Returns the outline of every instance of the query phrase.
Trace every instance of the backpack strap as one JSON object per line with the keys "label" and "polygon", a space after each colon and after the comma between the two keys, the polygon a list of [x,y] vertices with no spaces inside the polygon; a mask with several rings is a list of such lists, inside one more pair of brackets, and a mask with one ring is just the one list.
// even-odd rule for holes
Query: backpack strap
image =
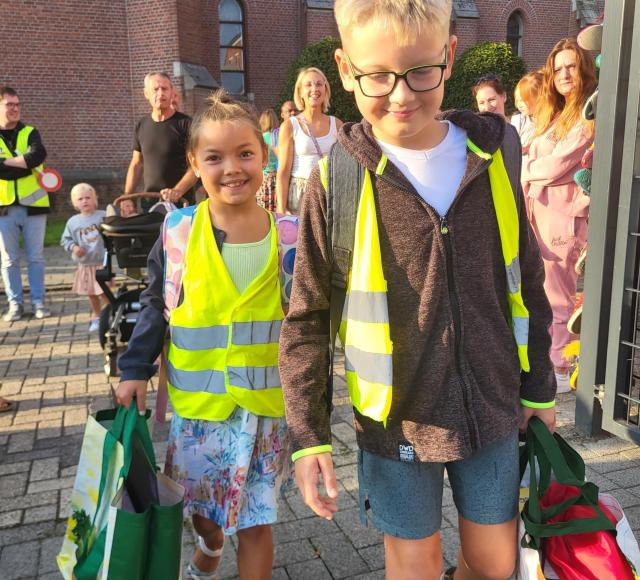
{"label": "backpack strap", "polygon": [[326,161],[327,165],[326,174],[327,228],[327,248],[331,263],[330,325],[329,346],[329,354],[330,366],[327,381],[327,408],[331,413],[333,390],[333,374],[335,354],[335,344],[342,317],[353,253],[356,220],[361,191],[364,180],[364,171],[361,165],[337,142],[332,145]]}
{"label": "backpack strap", "polygon": [[165,304],[164,317],[168,321],[171,312],[178,304],[180,298],[185,254],[188,240],[196,210],[198,206],[194,205],[172,211],[166,215],[162,232],[164,259],[164,272],[163,291]]}
{"label": "backpack strap", "polygon": [[357,211],[364,178],[364,168],[337,142],[331,147],[327,162],[327,186],[326,190],[327,212],[327,245],[331,262],[330,329],[330,344],[332,359],[336,339],[342,316],[353,252]]}

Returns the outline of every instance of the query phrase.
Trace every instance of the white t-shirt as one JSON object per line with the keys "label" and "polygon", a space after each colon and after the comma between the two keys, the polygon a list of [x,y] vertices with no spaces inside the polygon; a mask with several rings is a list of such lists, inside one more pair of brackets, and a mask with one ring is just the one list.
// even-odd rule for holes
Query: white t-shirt
{"label": "white t-shirt", "polygon": [[406,149],[377,140],[380,147],[392,163],[397,166],[414,187],[420,196],[441,216],[446,215],[455,198],[456,193],[463,178],[466,169],[467,149],[466,145],[467,135],[465,130],[448,121],[444,121],[448,126],[448,131],[445,137],[438,145],[431,149],[425,150]]}

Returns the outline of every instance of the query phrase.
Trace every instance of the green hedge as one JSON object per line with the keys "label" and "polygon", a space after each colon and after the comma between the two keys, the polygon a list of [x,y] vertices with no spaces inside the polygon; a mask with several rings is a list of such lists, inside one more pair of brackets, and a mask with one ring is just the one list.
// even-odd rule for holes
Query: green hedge
{"label": "green hedge", "polygon": [[508,99],[506,108],[508,112],[515,110],[513,99],[513,91],[517,83],[526,72],[524,61],[512,53],[511,45],[504,43],[486,42],[467,49],[455,62],[451,77],[445,86],[445,94],[442,106],[443,110],[454,108],[459,109],[476,109],[475,99],[472,95],[471,90],[476,81],[485,74],[495,74],[500,77],[507,92]]}
{"label": "green hedge", "polygon": [[341,46],[340,40],[332,37],[326,37],[319,42],[306,46],[294,61],[289,66],[280,95],[276,110],[279,111],[284,101],[293,99],[293,90],[298,73],[300,69],[313,66],[322,70],[327,77],[331,88],[331,108],[329,113],[344,121],[360,121],[361,116],[356,106],[353,94],[348,92],[343,89],[334,57],[335,50]]}

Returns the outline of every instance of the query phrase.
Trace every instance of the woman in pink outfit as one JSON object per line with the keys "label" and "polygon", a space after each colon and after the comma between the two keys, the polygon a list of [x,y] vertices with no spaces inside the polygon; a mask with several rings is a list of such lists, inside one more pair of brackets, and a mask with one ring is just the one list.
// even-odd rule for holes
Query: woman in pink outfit
{"label": "woman in pink outfit", "polygon": [[523,160],[522,182],[527,199],[529,216],[541,250],[546,272],[545,289],[553,310],[551,359],[554,363],[559,392],[569,391],[569,369],[572,363],[563,356],[563,348],[576,337],[569,333],[566,326],[575,304],[577,276],[575,268],[580,246],[586,242],[589,199],[575,183],[573,177],[578,169],[583,155],[593,142],[593,122],[584,120],[581,114],[585,102],[595,89],[597,84],[593,60],[587,52],[580,48],[574,39],[569,38],[558,41],[549,55],[543,70],[542,89],[536,112],[536,133],[529,150],[529,156]]}

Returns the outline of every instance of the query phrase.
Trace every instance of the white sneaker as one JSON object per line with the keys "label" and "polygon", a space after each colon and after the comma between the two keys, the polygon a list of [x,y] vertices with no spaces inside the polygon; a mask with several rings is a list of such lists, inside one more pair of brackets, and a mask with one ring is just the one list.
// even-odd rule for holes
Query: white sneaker
{"label": "white sneaker", "polygon": [[100,322],[100,318],[93,318],[95,319],[91,319],[88,330],[90,333],[98,331]]}
{"label": "white sneaker", "polygon": [[24,309],[22,304],[11,302],[8,311],[4,314],[3,319],[6,322],[12,322],[17,321],[21,319],[24,313]]}
{"label": "white sneaker", "polygon": [[34,317],[37,319],[42,319],[50,317],[51,313],[49,309],[45,307],[43,303],[37,303],[33,305]]}
{"label": "white sneaker", "polygon": [[570,382],[570,373],[560,373],[556,372],[555,375],[557,383],[557,389],[556,393],[559,394],[567,393],[572,390]]}

